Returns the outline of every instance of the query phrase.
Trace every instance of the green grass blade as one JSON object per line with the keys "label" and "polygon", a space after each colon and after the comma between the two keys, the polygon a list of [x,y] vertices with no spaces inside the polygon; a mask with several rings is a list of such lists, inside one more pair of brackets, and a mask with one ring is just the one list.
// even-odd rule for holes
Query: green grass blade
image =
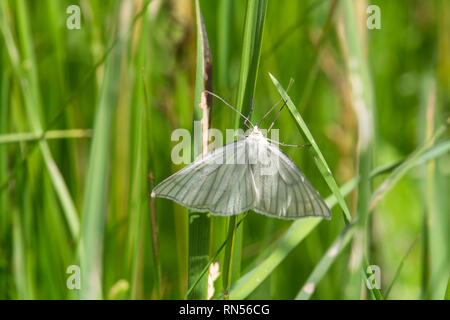
{"label": "green grass blade", "polygon": [[326,182],[338,201],[339,204],[344,213],[347,222],[351,222],[352,219],[349,210],[336,182],[326,161],[305,122],[298,111],[296,107],[286,92],[275,77],[269,73],[270,77],[283,99],[287,102],[286,104],[291,114],[294,119],[299,130],[305,141],[312,145],[309,149],[313,156],[315,163]]}
{"label": "green grass blade", "polygon": [[15,277],[16,286],[19,299],[33,299],[34,295],[30,279],[30,274],[27,269],[28,269],[25,244],[24,241],[23,228],[20,213],[14,210],[13,217],[13,228],[12,232],[13,236],[13,261]]}
{"label": "green grass blade", "polygon": [[348,244],[353,236],[355,224],[353,223],[346,226],[344,230],[340,233],[336,239],[316,266],[306,281],[305,284],[296,296],[296,300],[309,300],[314,291],[317,285],[329,269],[335,259],[339,256],[342,251]]}
{"label": "green grass blade", "polygon": [[[265,17],[267,4],[267,0],[249,0],[247,3],[247,8],[245,24],[242,54],[236,107],[242,114],[246,115],[250,112],[252,101],[254,95],[259,64],[260,59]],[[244,120],[236,113],[235,128],[242,128]]]}
{"label": "green grass blade", "polygon": [[232,30],[232,17],[233,1],[223,0],[219,0],[217,8],[218,20],[217,37],[218,45],[217,43],[218,59],[218,79],[220,88],[224,87],[228,88],[229,84],[229,74],[230,52],[231,48],[230,46],[231,42]]}
{"label": "green grass blade", "polygon": [[133,135],[131,141],[133,142],[132,155],[131,161],[132,165],[131,190],[128,214],[130,215],[129,232],[129,240],[128,247],[129,253],[132,258],[131,265],[131,299],[137,299],[142,298],[142,290],[139,289],[142,287],[142,265],[141,261],[142,249],[144,218],[144,214],[148,212],[147,206],[148,202],[143,200],[142,197],[148,195],[147,186],[147,178],[148,170],[147,165],[148,161],[146,153],[147,149],[147,127],[146,129],[147,118],[145,115],[145,106],[141,103],[137,103],[133,111],[133,123],[132,121]]}
{"label": "green grass blade", "polygon": [[[8,130],[8,121],[9,117],[8,102],[10,98],[9,90],[10,88],[10,71],[5,71],[0,78],[0,134],[4,135]],[[10,261],[10,250],[6,246],[11,236],[11,225],[12,215],[6,214],[0,214],[0,242],[2,245],[2,254],[5,261]],[[8,151],[7,146],[0,145],[0,176],[5,178],[8,174]],[[8,192],[0,190],[0,212],[11,212]],[[8,292],[9,288],[8,283],[8,277],[0,277],[0,297],[8,297]],[[4,261],[3,269],[5,274],[11,270],[11,264]],[[3,59],[3,57],[0,53],[0,65]]]}
{"label": "green grass blade", "polygon": [[[194,140],[192,151],[192,160],[198,155],[207,151],[208,132],[210,121],[210,111],[211,101],[210,96],[206,97],[205,89],[211,90],[212,82],[212,63],[207,34],[202,15],[199,0],[196,0],[195,4],[197,37],[196,76],[194,104],[194,121],[201,121],[202,125],[202,142],[200,146]],[[188,288],[195,287],[188,296],[189,299],[207,299],[207,287],[208,289],[207,277],[202,276],[202,272],[209,259],[210,229],[210,219],[207,213],[199,212],[189,211],[189,240],[188,273]],[[198,278],[202,279],[197,282]]]}
{"label": "green grass blade", "polygon": [[[350,295],[353,298],[360,297],[361,287],[361,274],[366,274],[362,269],[362,265],[367,264],[367,257],[370,253],[369,249],[370,235],[369,204],[372,188],[370,177],[370,173],[372,169],[373,156],[374,126],[375,98],[366,55],[364,54],[365,50],[362,32],[368,29],[358,26],[358,18],[362,8],[356,6],[356,3],[350,0],[345,0],[341,2],[343,11],[343,35],[341,38],[347,72],[346,72],[350,86],[351,102],[357,121],[358,131],[357,160],[357,168],[361,181],[357,191],[356,214],[358,218],[358,226],[354,239],[354,244],[352,248],[353,263],[349,266],[351,274],[350,281],[352,289]],[[371,290],[369,293],[371,294],[378,291]]]}
{"label": "green grass blade", "polygon": [[91,145],[88,171],[86,179],[83,203],[81,232],[79,253],[82,273],[80,296],[83,299],[99,299],[103,297],[102,281],[103,259],[103,244],[105,216],[105,205],[107,185],[110,136],[114,109],[117,102],[120,75],[121,59],[126,42],[125,33],[126,24],[129,18],[125,15],[132,10],[126,10],[127,4],[123,2],[122,6],[118,7],[120,14],[117,16],[119,20],[117,33],[119,34],[119,44],[111,51],[106,63],[102,86],[98,102],[93,132],[93,139]]}
{"label": "green grass blade", "polygon": [[91,137],[92,133],[91,129],[69,129],[65,130],[53,130],[45,132],[45,134],[39,133],[16,133],[4,134],[0,135],[0,144],[17,143],[19,142],[34,141],[42,139],[44,140],[57,139],[68,139],[87,138]]}

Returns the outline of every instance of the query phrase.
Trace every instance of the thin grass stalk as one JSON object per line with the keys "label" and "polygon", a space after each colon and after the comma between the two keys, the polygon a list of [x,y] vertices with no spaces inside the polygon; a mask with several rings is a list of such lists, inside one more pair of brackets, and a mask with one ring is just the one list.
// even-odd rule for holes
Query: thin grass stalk
{"label": "thin grass stalk", "polygon": [[[0,246],[2,249],[2,255],[7,262],[4,264],[4,272],[12,274],[12,254],[11,245],[8,243],[11,238],[11,228],[13,215],[10,207],[10,203],[8,191],[0,191],[0,212],[5,213],[0,216]],[[10,84],[11,83],[10,79],[11,75],[9,71],[5,70],[1,76],[0,85],[0,134],[5,134],[8,130],[8,119],[9,112],[8,107]],[[8,151],[7,146],[0,145],[0,177],[6,177],[8,174]],[[8,277],[0,277],[0,296],[6,298],[10,297],[8,282]],[[5,60],[2,53],[0,53],[0,64],[4,64]]]}
{"label": "thin grass stalk", "polygon": [[[433,228],[433,222],[431,217],[436,214],[436,210],[435,185],[436,180],[435,173],[435,161],[431,161],[426,164],[426,173],[424,193],[425,205],[423,210],[422,225],[424,236],[423,242],[422,273],[421,299],[429,299],[432,297],[431,286],[431,278],[433,273],[431,260],[435,257],[432,252],[431,239],[432,237],[430,232]],[[426,107],[425,114],[425,128],[424,132],[425,138],[428,142],[433,137],[435,128],[436,106],[436,93],[434,80],[429,87],[427,103],[422,105]],[[435,133],[439,134],[439,130]],[[442,126],[440,130],[443,131]]]}
{"label": "thin grass stalk", "polygon": [[411,245],[406,253],[402,258],[399,264],[394,275],[393,279],[384,294],[384,299],[388,300],[391,291],[399,276],[403,267],[404,263],[416,244],[419,240],[421,236],[420,232],[418,235]]}
{"label": "thin grass stalk", "polygon": [[[439,154],[443,151],[448,150],[449,141],[434,145],[436,144],[434,143],[445,134],[450,124],[450,117],[445,123],[441,125],[427,141],[411,153],[404,162],[397,166],[395,168],[388,178],[374,191],[370,199],[370,205],[369,207],[372,211],[384,197],[395,185],[405,173],[418,163],[422,163],[426,160],[431,160],[432,162],[434,152],[438,152]],[[425,153],[429,153],[430,149],[434,151],[429,155],[425,156]]]}
{"label": "thin grass stalk", "polygon": [[[10,74],[9,70],[5,70],[0,79],[0,135],[4,135],[8,130],[7,121],[9,114],[8,108],[9,104]],[[12,214],[0,214],[0,246],[2,249],[2,255],[6,261],[11,261],[11,251],[8,243],[11,236],[10,226],[11,226]],[[6,177],[8,172],[8,159],[7,146],[0,145],[0,177]],[[11,212],[8,191],[0,192],[0,212],[5,212],[3,213]],[[4,297],[8,297],[8,277],[0,277],[0,296]],[[5,271],[12,273],[12,267],[10,262],[4,266]],[[3,53],[0,50],[0,64],[4,63]]]}
{"label": "thin grass stalk", "polygon": [[45,140],[58,139],[69,139],[88,138],[92,136],[92,130],[88,129],[69,129],[65,130],[55,130],[47,131],[43,138],[41,133],[20,133],[0,134],[0,144],[18,143],[23,142],[32,141],[36,141],[41,139]]}
{"label": "thin grass stalk", "polygon": [[[149,207],[150,221],[152,237],[152,243],[153,261],[155,266],[154,271],[155,275],[154,276],[155,280],[156,294],[157,299],[161,299],[161,267],[159,255],[159,233],[156,214],[156,209],[155,198],[150,196],[149,199],[150,202]],[[151,171],[149,174],[150,186],[150,190],[152,190],[154,186],[153,179],[153,174]]]}

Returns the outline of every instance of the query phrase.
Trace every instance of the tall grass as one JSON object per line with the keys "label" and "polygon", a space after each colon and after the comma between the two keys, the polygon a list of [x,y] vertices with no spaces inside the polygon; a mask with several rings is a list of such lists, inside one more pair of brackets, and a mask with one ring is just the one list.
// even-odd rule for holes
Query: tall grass
{"label": "tall grass", "polygon": [[[356,215],[358,219],[358,227],[353,241],[352,252],[351,270],[353,286],[352,290],[357,294],[361,288],[360,277],[360,270],[364,265],[368,266],[370,239],[369,200],[371,196],[372,186],[369,177],[373,165],[374,131],[374,121],[376,106],[369,69],[367,64],[367,60],[363,52],[363,33],[367,29],[358,24],[358,18],[356,10],[356,4],[349,0],[343,1],[344,19],[344,35],[341,36],[345,53],[348,82],[350,83],[351,101],[357,120],[358,132],[357,152],[358,158],[357,163],[358,171],[361,181],[357,191],[356,211]],[[362,260],[366,260],[364,264]]]}
{"label": "tall grass", "polygon": [[[213,299],[399,299],[408,298],[441,299],[449,297],[449,178],[449,133],[448,108],[450,100],[449,4],[443,0],[420,2],[378,1],[381,12],[381,29],[366,29],[368,2],[344,0],[278,1],[145,1],[80,1],[82,29],[70,30],[66,27],[68,1],[0,0],[0,222],[0,299],[77,299],[207,299],[209,266],[218,262],[220,275],[215,279]],[[150,189],[182,166],[171,161],[172,147],[181,141],[170,141],[173,130],[181,127],[193,133],[193,120],[203,120],[203,134],[208,126],[224,130],[243,127],[242,120],[218,101],[205,100],[204,88],[216,92],[247,116],[254,99],[253,119],[258,120],[281,96],[288,102],[274,126],[280,130],[280,141],[291,144],[311,143],[312,148],[283,148],[332,207],[332,221],[308,218],[292,222],[268,218],[253,212],[228,218],[193,212],[165,199],[150,200]],[[366,290],[367,265],[379,265],[381,272],[381,290]],[[81,266],[81,291],[67,287],[69,266]],[[189,157],[204,151],[208,136],[203,135],[203,144],[189,150]],[[295,81],[288,93],[283,87],[292,77]]]}
{"label": "tall grass", "polygon": [[[201,124],[201,142],[194,141],[196,137],[194,132],[192,153],[192,160],[199,156],[207,153],[208,147],[211,103],[211,99],[206,95],[205,90],[211,91],[212,77],[212,64],[208,38],[204,24],[199,1],[195,1],[197,49],[195,94],[194,99],[194,113],[193,118],[196,122]],[[206,213],[200,212],[189,212],[189,279],[188,283],[189,287],[193,287],[198,278],[202,278],[190,294],[188,298],[193,299],[207,299],[208,295],[208,277],[203,275],[202,271],[208,262],[210,229],[210,220]],[[196,130],[194,122],[192,133]]]}

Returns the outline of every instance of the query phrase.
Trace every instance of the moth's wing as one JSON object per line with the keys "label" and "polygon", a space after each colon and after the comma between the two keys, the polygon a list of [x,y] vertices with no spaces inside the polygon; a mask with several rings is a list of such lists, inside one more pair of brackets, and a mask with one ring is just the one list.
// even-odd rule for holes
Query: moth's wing
{"label": "moth's wing", "polygon": [[193,162],[181,170],[166,179],[155,187],[152,191],[152,196],[167,198],[191,209],[199,211],[207,211],[216,215],[223,215],[227,216],[241,213],[250,209],[254,203],[256,197],[254,189],[254,184],[250,166],[248,163],[248,149],[245,140],[239,140],[214,150],[203,157]]}
{"label": "moth's wing", "polygon": [[263,149],[267,152],[267,159],[271,162],[272,169],[264,174],[262,163],[252,165],[252,171],[254,176],[257,199],[254,210],[259,213],[280,218],[291,219],[313,216],[327,219],[331,219],[331,212],[323,199],[301,171],[297,167],[294,162],[277,147],[272,144],[270,144]]}

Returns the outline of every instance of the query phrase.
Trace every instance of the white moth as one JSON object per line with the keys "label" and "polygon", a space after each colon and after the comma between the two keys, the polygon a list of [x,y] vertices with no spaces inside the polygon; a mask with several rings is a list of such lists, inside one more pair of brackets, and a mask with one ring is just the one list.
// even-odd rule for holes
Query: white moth
{"label": "white moth", "polygon": [[[331,219],[330,210],[323,199],[290,158],[268,139],[263,134],[258,126],[254,126],[249,135],[242,139],[213,150],[163,181],[152,190],[151,197],[160,197],[170,199],[184,206],[197,211],[208,212],[214,215],[225,216],[235,215],[250,210],[268,216],[285,219],[294,219],[313,216]],[[246,117],[240,114],[248,121]]]}

